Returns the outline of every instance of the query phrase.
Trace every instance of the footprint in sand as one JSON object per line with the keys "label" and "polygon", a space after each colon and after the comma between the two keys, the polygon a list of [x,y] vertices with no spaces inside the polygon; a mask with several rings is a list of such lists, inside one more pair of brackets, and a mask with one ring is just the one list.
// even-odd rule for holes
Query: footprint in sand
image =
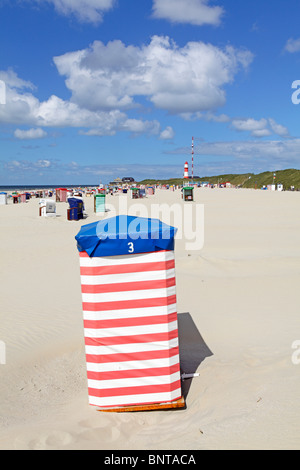
{"label": "footprint in sand", "polygon": [[38,450],[57,449],[62,448],[70,444],[73,439],[72,435],[67,432],[62,431],[58,431],[48,435],[42,436],[38,439],[31,440],[28,445],[29,449],[34,450]]}
{"label": "footprint in sand", "polygon": [[116,441],[120,437],[121,433],[120,429],[114,425],[112,423],[110,419],[106,417],[99,415],[99,423],[95,419],[85,420],[79,423],[83,428],[87,428],[82,432],[80,434],[80,438],[85,439],[91,441],[105,442],[110,443]]}

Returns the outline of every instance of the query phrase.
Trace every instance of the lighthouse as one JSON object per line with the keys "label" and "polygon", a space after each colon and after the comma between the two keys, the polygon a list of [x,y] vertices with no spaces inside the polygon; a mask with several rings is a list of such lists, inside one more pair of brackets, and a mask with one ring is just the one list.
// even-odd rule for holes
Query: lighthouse
{"label": "lighthouse", "polygon": [[187,179],[189,178],[188,167],[188,162],[185,162],[184,169],[184,178]]}

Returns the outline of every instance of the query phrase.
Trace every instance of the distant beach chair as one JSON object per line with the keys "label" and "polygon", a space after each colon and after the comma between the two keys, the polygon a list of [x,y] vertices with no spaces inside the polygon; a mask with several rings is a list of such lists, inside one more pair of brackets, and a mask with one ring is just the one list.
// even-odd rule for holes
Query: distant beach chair
{"label": "distant beach chair", "polygon": [[55,217],[56,215],[56,205],[54,201],[45,199],[41,199],[40,203],[39,204],[39,216],[51,217]]}

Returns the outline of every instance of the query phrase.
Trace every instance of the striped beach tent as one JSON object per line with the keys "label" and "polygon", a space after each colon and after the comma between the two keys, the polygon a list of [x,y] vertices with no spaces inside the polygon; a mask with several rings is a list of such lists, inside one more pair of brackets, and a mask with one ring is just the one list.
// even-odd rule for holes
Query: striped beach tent
{"label": "striped beach tent", "polygon": [[134,407],[144,405],[171,405],[182,400],[180,370],[176,300],[176,288],[174,250],[174,239],[176,229],[165,224],[158,220],[127,216],[118,216],[83,226],[76,237],[80,260],[80,267],[89,403],[102,409]]}

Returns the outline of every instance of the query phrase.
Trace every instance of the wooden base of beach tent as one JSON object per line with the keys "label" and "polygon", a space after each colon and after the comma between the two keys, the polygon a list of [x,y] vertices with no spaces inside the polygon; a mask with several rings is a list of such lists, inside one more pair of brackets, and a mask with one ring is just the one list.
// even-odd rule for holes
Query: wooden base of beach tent
{"label": "wooden base of beach tent", "polygon": [[151,404],[139,405],[135,405],[119,407],[97,408],[97,411],[108,412],[126,412],[149,411],[159,410],[172,409],[179,409],[186,408],[184,397],[177,400],[172,402],[162,403]]}

